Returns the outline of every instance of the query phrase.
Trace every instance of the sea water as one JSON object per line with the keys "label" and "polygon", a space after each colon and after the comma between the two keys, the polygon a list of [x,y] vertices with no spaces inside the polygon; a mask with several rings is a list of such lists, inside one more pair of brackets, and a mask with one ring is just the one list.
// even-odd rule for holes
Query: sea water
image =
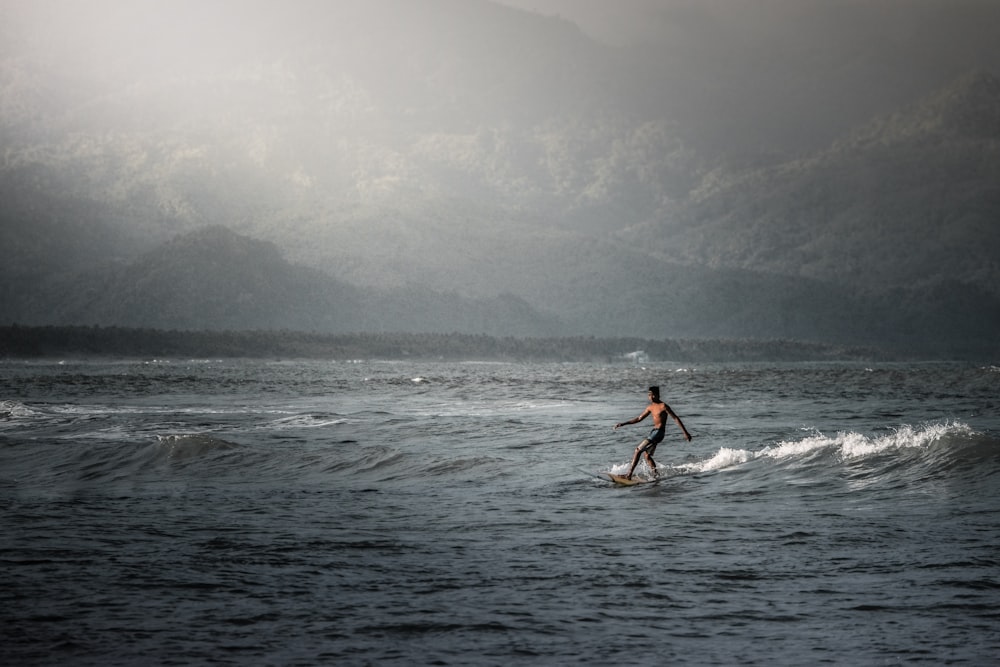
{"label": "sea water", "polygon": [[[1000,368],[965,364],[820,364],[632,365],[329,361],[159,360],[0,363],[0,663],[14,665],[250,664],[254,665],[887,664],[996,664],[1000,645]],[[651,422],[613,430],[613,424],[641,414],[653,383],[695,437],[687,443],[672,421],[656,454],[658,482],[618,487],[599,474],[624,469]]]}

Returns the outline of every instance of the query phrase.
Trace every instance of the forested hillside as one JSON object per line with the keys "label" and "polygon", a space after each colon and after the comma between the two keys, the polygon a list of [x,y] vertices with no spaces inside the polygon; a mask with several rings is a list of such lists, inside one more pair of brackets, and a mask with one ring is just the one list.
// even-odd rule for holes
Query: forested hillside
{"label": "forested hillside", "polygon": [[14,303],[20,324],[83,324],[168,329],[252,330],[258,329],[326,332],[416,332],[491,331],[498,335],[554,335],[562,330],[556,318],[539,313],[520,298],[507,294],[481,299],[468,299],[454,293],[437,293],[418,286],[380,290],[356,288],[317,270],[288,263],[274,244],[254,240],[221,227],[208,227],[178,237],[130,261],[114,264],[48,282],[40,298]]}
{"label": "forested hillside", "polygon": [[[1000,145],[995,48],[971,28],[962,34],[982,47],[920,56],[939,65],[923,74],[883,60],[887,48],[872,26],[892,26],[894,4],[846,3],[832,14],[809,3],[771,25],[719,7],[666,12],[675,40],[613,47],[590,37],[566,19],[534,14],[483,0],[405,0],[151,2],[39,0],[31,4],[4,2],[0,59],[0,237],[6,256],[0,271],[0,307],[4,321],[196,328],[288,328],[323,331],[453,331],[510,335],[686,336],[789,338],[856,343],[884,340],[931,350],[990,346],[1000,321],[1000,226]],[[896,38],[900,54],[952,42],[943,31],[990,21],[1000,13],[987,4],[963,0],[960,15],[934,0],[921,0],[921,9],[897,24],[911,31]],[[782,52],[813,57],[808,64],[771,66]],[[741,34],[742,41],[707,39]]]}
{"label": "forested hillside", "polygon": [[720,173],[707,179],[674,216],[631,229],[625,239],[659,238],[662,255],[676,257],[678,248],[691,263],[747,268],[788,275],[797,275],[862,288],[900,287],[947,282],[969,283],[1000,297],[1000,265],[996,253],[1000,243],[1000,81],[990,73],[976,71],[965,76],[910,108],[879,118],[849,134],[819,153],[763,169]]}

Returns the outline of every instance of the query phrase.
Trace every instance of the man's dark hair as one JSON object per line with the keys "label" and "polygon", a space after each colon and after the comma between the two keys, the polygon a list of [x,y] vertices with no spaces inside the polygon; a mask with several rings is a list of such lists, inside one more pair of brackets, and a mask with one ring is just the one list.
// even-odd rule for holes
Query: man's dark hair
{"label": "man's dark hair", "polygon": [[649,387],[649,391],[653,394],[655,398],[659,398],[660,391],[658,386],[651,386]]}

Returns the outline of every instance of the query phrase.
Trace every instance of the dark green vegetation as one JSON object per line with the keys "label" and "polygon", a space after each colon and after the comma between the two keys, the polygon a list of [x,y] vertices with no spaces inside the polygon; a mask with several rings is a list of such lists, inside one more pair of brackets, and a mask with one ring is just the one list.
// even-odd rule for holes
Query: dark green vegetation
{"label": "dark green vegetation", "polygon": [[460,334],[315,334],[285,331],[171,331],[109,327],[26,327],[14,325],[0,328],[0,358],[209,358],[313,358],[337,360],[379,359],[390,360],[573,361],[612,362],[636,364],[647,360],[689,362],[724,361],[782,361],[871,360],[885,357],[880,351],[791,341],[713,340],[669,340],[655,341],[630,338],[605,339],[589,338],[521,338]]}
{"label": "dark green vegetation", "polygon": [[798,2],[768,0],[757,23],[746,11],[730,17],[678,0],[659,37],[638,46],[610,47],[592,40],[565,20],[537,16],[478,0],[345,0],[341,2],[102,2],[99,11],[56,0],[21,3],[1,0],[0,65],[0,321],[37,325],[93,325],[165,329],[464,334],[527,338],[788,339],[880,347],[931,357],[996,355],[1000,329],[1000,49],[988,27],[1000,21],[1000,5],[972,0]]}

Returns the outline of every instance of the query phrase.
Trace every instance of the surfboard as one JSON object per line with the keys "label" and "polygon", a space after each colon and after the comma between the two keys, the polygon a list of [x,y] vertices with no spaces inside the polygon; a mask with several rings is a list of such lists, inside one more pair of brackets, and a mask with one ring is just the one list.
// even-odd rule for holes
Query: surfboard
{"label": "surfboard", "polygon": [[634,477],[632,479],[628,479],[624,476],[609,472],[603,474],[605,474],[609,479],[617,484],[628,486],[654,482],[658,480],[652,480]]}

